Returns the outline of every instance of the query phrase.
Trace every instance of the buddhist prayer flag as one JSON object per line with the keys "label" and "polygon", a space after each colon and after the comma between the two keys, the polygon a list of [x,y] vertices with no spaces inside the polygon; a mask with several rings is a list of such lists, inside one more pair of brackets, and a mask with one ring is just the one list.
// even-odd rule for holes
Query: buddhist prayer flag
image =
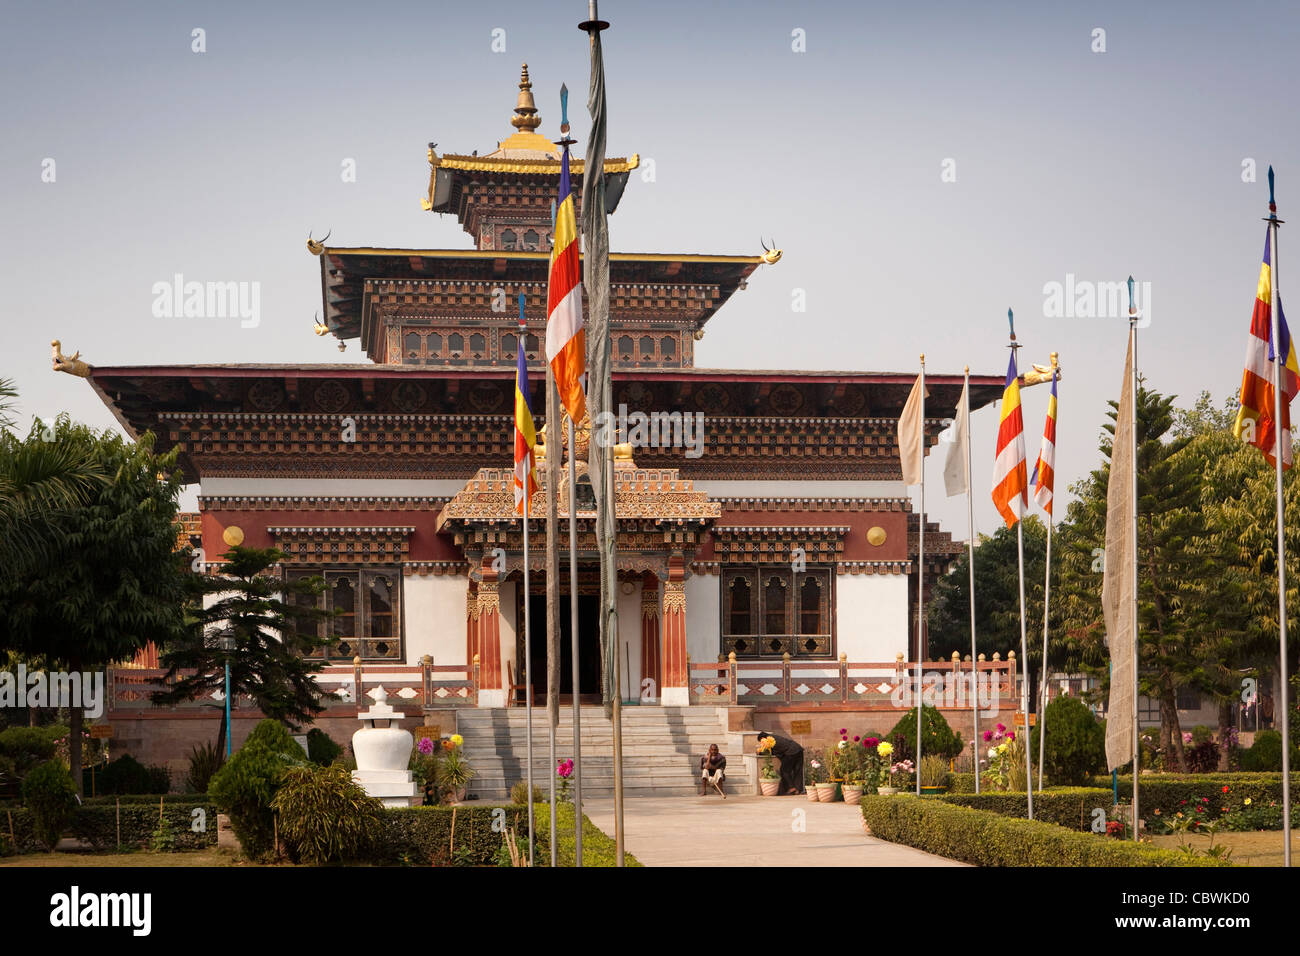
{"label": "buddhist prayer flag", "polygon": [[1135,463],[1133,456],[1133,338],[1131,334],[1129,343],[1112,447],[1108,488],[1102,594],[1102,608],[1111,665],[1105,746],[1108,770],[1117,769],[1133,760],[1134,680],[1134,644],[1135,640],[1133,604],[1136,600],[1133,569],[1136,556],[1133,489]]}
{"label": "buddhist prayer flag", "polygon": [[1034,499],[1050,517],[1053,513],[1055,447],[1057,416],[1057,380],[1054,369],[1047,413],[1040,451],[1031,480],[1034,489]]}
{"label": "buddhist prayer flag", "polygon": [[1013,350],[1010,361],[1001,407],[993,479],[992,497],[1008,528],[1020,519],[1026,508],[1028,487],[1023,422],[1017,367]]}
{"label": "buddhist prayer flag", "polygon": [[969,439],[968,398],[968,385],[964,385],[958,404],[956,417],[951,428],[951,439],[945,460],[944,477],[946,493],[950,497],[968,492],[966,477],[966,446]]}
{"label": "buddhist prayer flag", "polygon": [[925,448],[923,413],[925,392],[922,376],[918,376],[905,405],[898,423],[898,440],[904,485],[920,484],[923,479],[923,472]]}
{"label": "buddhist prayer flag", "polygon": [[569,151],[566,145],[563,152],[554,228],[554,241],[550,262],[546,339],[546,353],[562,403],[575,424],[582,421],[586,413],[584,390],[586,351],[580,275],[579,245],[570,175]]}
{"label": "buddhist prayer flag", "polygon": [[1240,397],[1240,405],[1233,429],[1236,437],[1261,449],[1270,464],[1276,467],[1275,452],[1280,439],[1283,468],[1288,469],[1292,464],[1290,425],[1290,403],[1300,389],[1300,367],[1279,298],[1278,305],[1280,352],[1284,357],[1280,428],[1275,421],[1274,370],[1275,354],[1271,337],[1271,303],[1272,291],[1270,234],[1266,231],[1266,243],[1252,316]]}
{"label": "buddhist prayer flag", "polygon": [[529,390],[525,352],[527,340],[527,333],[521,329],[518,337],[517,358],[517,374],[515,394],[515,413],[514,472],[513,482],[515,511],[521,515],[526,513],[526,507],[538,488],[538,484],[534,464],[536,433],[529,403]]}

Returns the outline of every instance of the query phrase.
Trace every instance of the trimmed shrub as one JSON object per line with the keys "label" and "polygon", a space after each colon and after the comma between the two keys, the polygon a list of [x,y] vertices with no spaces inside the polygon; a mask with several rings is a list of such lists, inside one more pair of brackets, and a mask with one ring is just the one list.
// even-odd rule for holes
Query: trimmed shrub
{"label": "trimmed shrub", "polygon": [[[88,843],[97,850],[112,850],[118,848],[117,835],[120,827],[122,848],[137,849],[150,848],[159,825],[158,797],[152,797],[152,804],[122,801],[120,809],[112,803],[83,806],[76,809],[66,830],[69,835]],[[216,809],[211,803],[190,801],[186,803],[164,805],[163,816],[172,834],[175,849],[183,850],[214,846],[217,840]],[[11,818],[18,852],[31,852],[43,848],[37,837],[32,812],[25,810],[0,811],[0,828],[7,839],[9,822]],[[195,815],[195,809],[204,811]]]}
{"label": "trimmed shrub", "polygon": [[32,817],[33,831],[38,841],[49,851],[53,851],[64,831],[68,827],[77,808],[75,785],[67,768],[59,760],[51,760],[37,766],[27,774],[22,787],[23,800]]}
{"label": "trimmed shrub", "polygon": [[285,770],[271,805],[278,817],[280,832],[294,857],[305,863],[316,865],[345,862],[362,857],[380,824],[384,808],[380,801],[367,795],[364,789],[353,780],[350,772],[340,766],[309,766],[291,766]]}
{"label": "trimmed shrub", "polygon": [[144,766],[129,754],[123,754],[96,772],[95,789],[100,793],[108,795],[119,794],[164,794],[170,790],[170,774],[167,768],[159,766]]}
{"label": "trimmed shrub", "polygon": [[195,793],[206,793],[212,778],[225,762],[225,755],[218,748],[215,742],[195,745],[190,753],[190,767],[185,783],[187,789]]}
{"label": "trimmed shrub", "polygon": [[[1044,717],[1047,733],[1045,744],[1044,773],[1056,785],[1081,786],[1087,783],[1091,775],[1101,772],[1105,767],[1105,739],[1103,726],[1084,702],[1077,697],[1061,696],[1048,703]],[[1036,726],[1031,729],[1030,739],[1031,753],[1036,757],[1039,752],[1039,730]]]}
{"label": "trimmed shrub", "polygon": [[1256,733],[1253,745],[1241,753],[1240,766],[1242,771],[1267,771],[1280,772],[1282,768],[1282,738],[1280,732],[1273,730],[1263,730]]}
{"label": "trimmed shrub", "polygon": [[[1095,809],[1100,808],[1107,813],[1113,805],[1112,791],[1108,789],[1078,787],[1074,788],[1056,788],[1034,793],[1034,819],[1082,832],[1091,832]],[[1027,818],[1027,797],[1026,793],[1002,792],[986,792],[978,795],[971,793],[941,795],[937,798],[949,804],[987,811],[1010,817]]]}
{"label": "trimmed shrub", "polygon": [[[421,806],[408,808],[392,808],[385,811],[382,831],[372,850],[372,857],[377,862],[393,862],[414,865],[495,865],[497,852],[502,844],[505,827],[511,827],[527,836],[527,807],[459,806]],[[493,827],[496,811],[504,813],[505,826]],[[569,833],[573,828],[573,817],[569,816]]]}
{"label": "trimmed shrub", "polygon": [[[964,747],[960,734],[954,733],[940,711],[936,707],[922,706],[922,750],[924,754],[940,754],[946,758],[951,759],[959,755]],[[894,750],[890,759],[895,763],[907,760],[916,761],[916,708],[912,708],[898,721],[885,738],[893,745]]]}
{"label": "trimmed shrub", "polygon": [[995,813],[952,805],[936,798],[899,796],[885,797],[863,795],[861,803],[863,817],[874,836],[953,859],[981,866],[1021,866],[1132,867],[1227,866],[1231,863],[1093,834],[1076,832],[1051,823],[1008,818]]}
{"label": "trimmed shrub", "polygon": [[[1213,820],[1225,813],[1242,806],[1247,798],[1254,804],[1282,803],[1281,773],[1248,773],[1236,772],[1204,774],[1143,774],[1140,778],[1140,811],[1144,820],[1165,822],[1171,815],[1181,812],[1194,814],[1198,819]],[[1119,776],[1117,786],[1120,800],[1130,800],[1132,795],[1132,776]],[[1300,773],[1292,773],[1291,792],[1293,806],[1300,800]],[[1111,786],[1108,777],[1094,778],[1094,786]]]}
{"label": "trimmed shrub", "polygon": [[966,772],[954,772],[949,774],[949,794],[975,794],[975,774]]}
{"label": "trimmed shrub", "polygon": [[318,728],[312,728],[307,734],[307,753],[309,761],[320,766],[329,766],[344,752],[344,748],[338,744],[323,731]]}
{"label": "trimmed shrub", "polygon": [[240,749],[211,779],[208,790],[209,797],[222,812],[229,815],[232,827],[246,855],[255,859],[270,855],[274,850],[274,820],[271,804],[284,771],[293,763],[305,761],[306,755],[280,722],[269,718],[260,722]]}
{"label": "trimmed shrub", "polygon": [[[512,788],[510,793],[512,804],[519,805],[526,805],[528,797],[528,786],[526,781],[518,781]],[[547,798],[540,787],[534,786],[532,792],[532,797],[533,803],[545,802]]]}

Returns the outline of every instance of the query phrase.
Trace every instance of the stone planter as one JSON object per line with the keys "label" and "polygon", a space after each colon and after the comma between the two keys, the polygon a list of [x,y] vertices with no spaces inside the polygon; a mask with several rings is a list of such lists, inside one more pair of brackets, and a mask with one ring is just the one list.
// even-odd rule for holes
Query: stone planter
{"label": "stone planter", "polygon": [[845,785],[842,789],[844,802],[848,804],[855,805],[859,804],[861,798],[863,793],[863,788],[859,785]]}
{"label": "stone planter", "polygon": [[761,795],[766,796],[776,796],[778,793],[780,782],[779,778],[775,779],[759,779]]}
{"label": "stone planter", "polygon": [[816,785],[818,802],[825,803],[829,803],[833,801],[834,797],[835,787],[835,783],[820,783]]}
{"label": "stone planter", "polygon": [[877,793],[882,796],[890,796],[898,794],[898,789],[891,786],[883,786],[878,788]]}

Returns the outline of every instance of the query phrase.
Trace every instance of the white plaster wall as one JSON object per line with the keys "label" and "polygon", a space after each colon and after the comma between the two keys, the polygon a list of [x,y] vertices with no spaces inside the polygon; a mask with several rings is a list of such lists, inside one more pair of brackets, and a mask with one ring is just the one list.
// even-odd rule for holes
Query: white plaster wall
{"label": "white plaster wall", "polygon": [[703,662],[715,662],[721,650],[720,625],[720,597],[721,579],[719,575],[694,575],[686,580],[686,628],[687,650],[692,661]]}
{"label": "white plaster wall", "polygon": [[403,619],[407,663],[417,663],[426,654],[431,655],[437,665],[465,664],[466,602],[467,579],[453,575],[409,575],[404,578],[403,589],[404,606]]}
{"label": "white plaster wall", "polygon": [[631,595],[623,594],[620,586],[617,604],[619,627],[620,679],[622,683],[622,699],[627,700],[640,698],[641,662],[640,584],[637,583]]}
{"label": "white plaster wall", "polygon": [[465,482],[454,479],[354,479],[252,478],[207,477],[200,483],[199,493],[204,496],[307,496],[312,497],[345,496],[378,497],[393,496],[432,497],[453,496],[463,488]]}
{"label": "white plaster wall", "polygon": [[517,654],[516,643],[516,627],[522,628],[522,619],[516,623],[516,595],[518,584],[514,580],[502,582],[499,586],[500,618],[500,659],[502,663],[502,686],[508,693],[510,684],[510,675],[514,674]]}
{"label": "white plaster wall", "polygon": [[909,617],[907,579],[904,575],[885,574],[881,575],[839,575],[836,580],[836,620],[838,649],[851,662],[892,662],[898,653],[907,651],[908,643]]}
{"label": "white plaster wall", "polygon": [[901,480],[882,480],[870,481],[836,480],[825,481],[815,480],[705,480],[694,480],[693,488],[713,498],[732,497],[799,497],[906,498],[908,490]]}

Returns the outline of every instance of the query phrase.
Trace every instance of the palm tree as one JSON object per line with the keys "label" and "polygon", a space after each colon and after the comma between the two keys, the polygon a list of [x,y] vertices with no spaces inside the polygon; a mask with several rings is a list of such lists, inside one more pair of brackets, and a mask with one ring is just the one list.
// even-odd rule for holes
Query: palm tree
{"label": "palm tree", "polygon": [[12,414],[17,393],[12,380],[0,379],[0,568],[17,574],[53,553],[49,535],[50,515],[74,510],[87,502],[94,491],[109,480],[96,465],[88,447],[78,443],[54,441],[55,427],[36,419],[26,439],[21,439],[11,430],[17,426]]}

